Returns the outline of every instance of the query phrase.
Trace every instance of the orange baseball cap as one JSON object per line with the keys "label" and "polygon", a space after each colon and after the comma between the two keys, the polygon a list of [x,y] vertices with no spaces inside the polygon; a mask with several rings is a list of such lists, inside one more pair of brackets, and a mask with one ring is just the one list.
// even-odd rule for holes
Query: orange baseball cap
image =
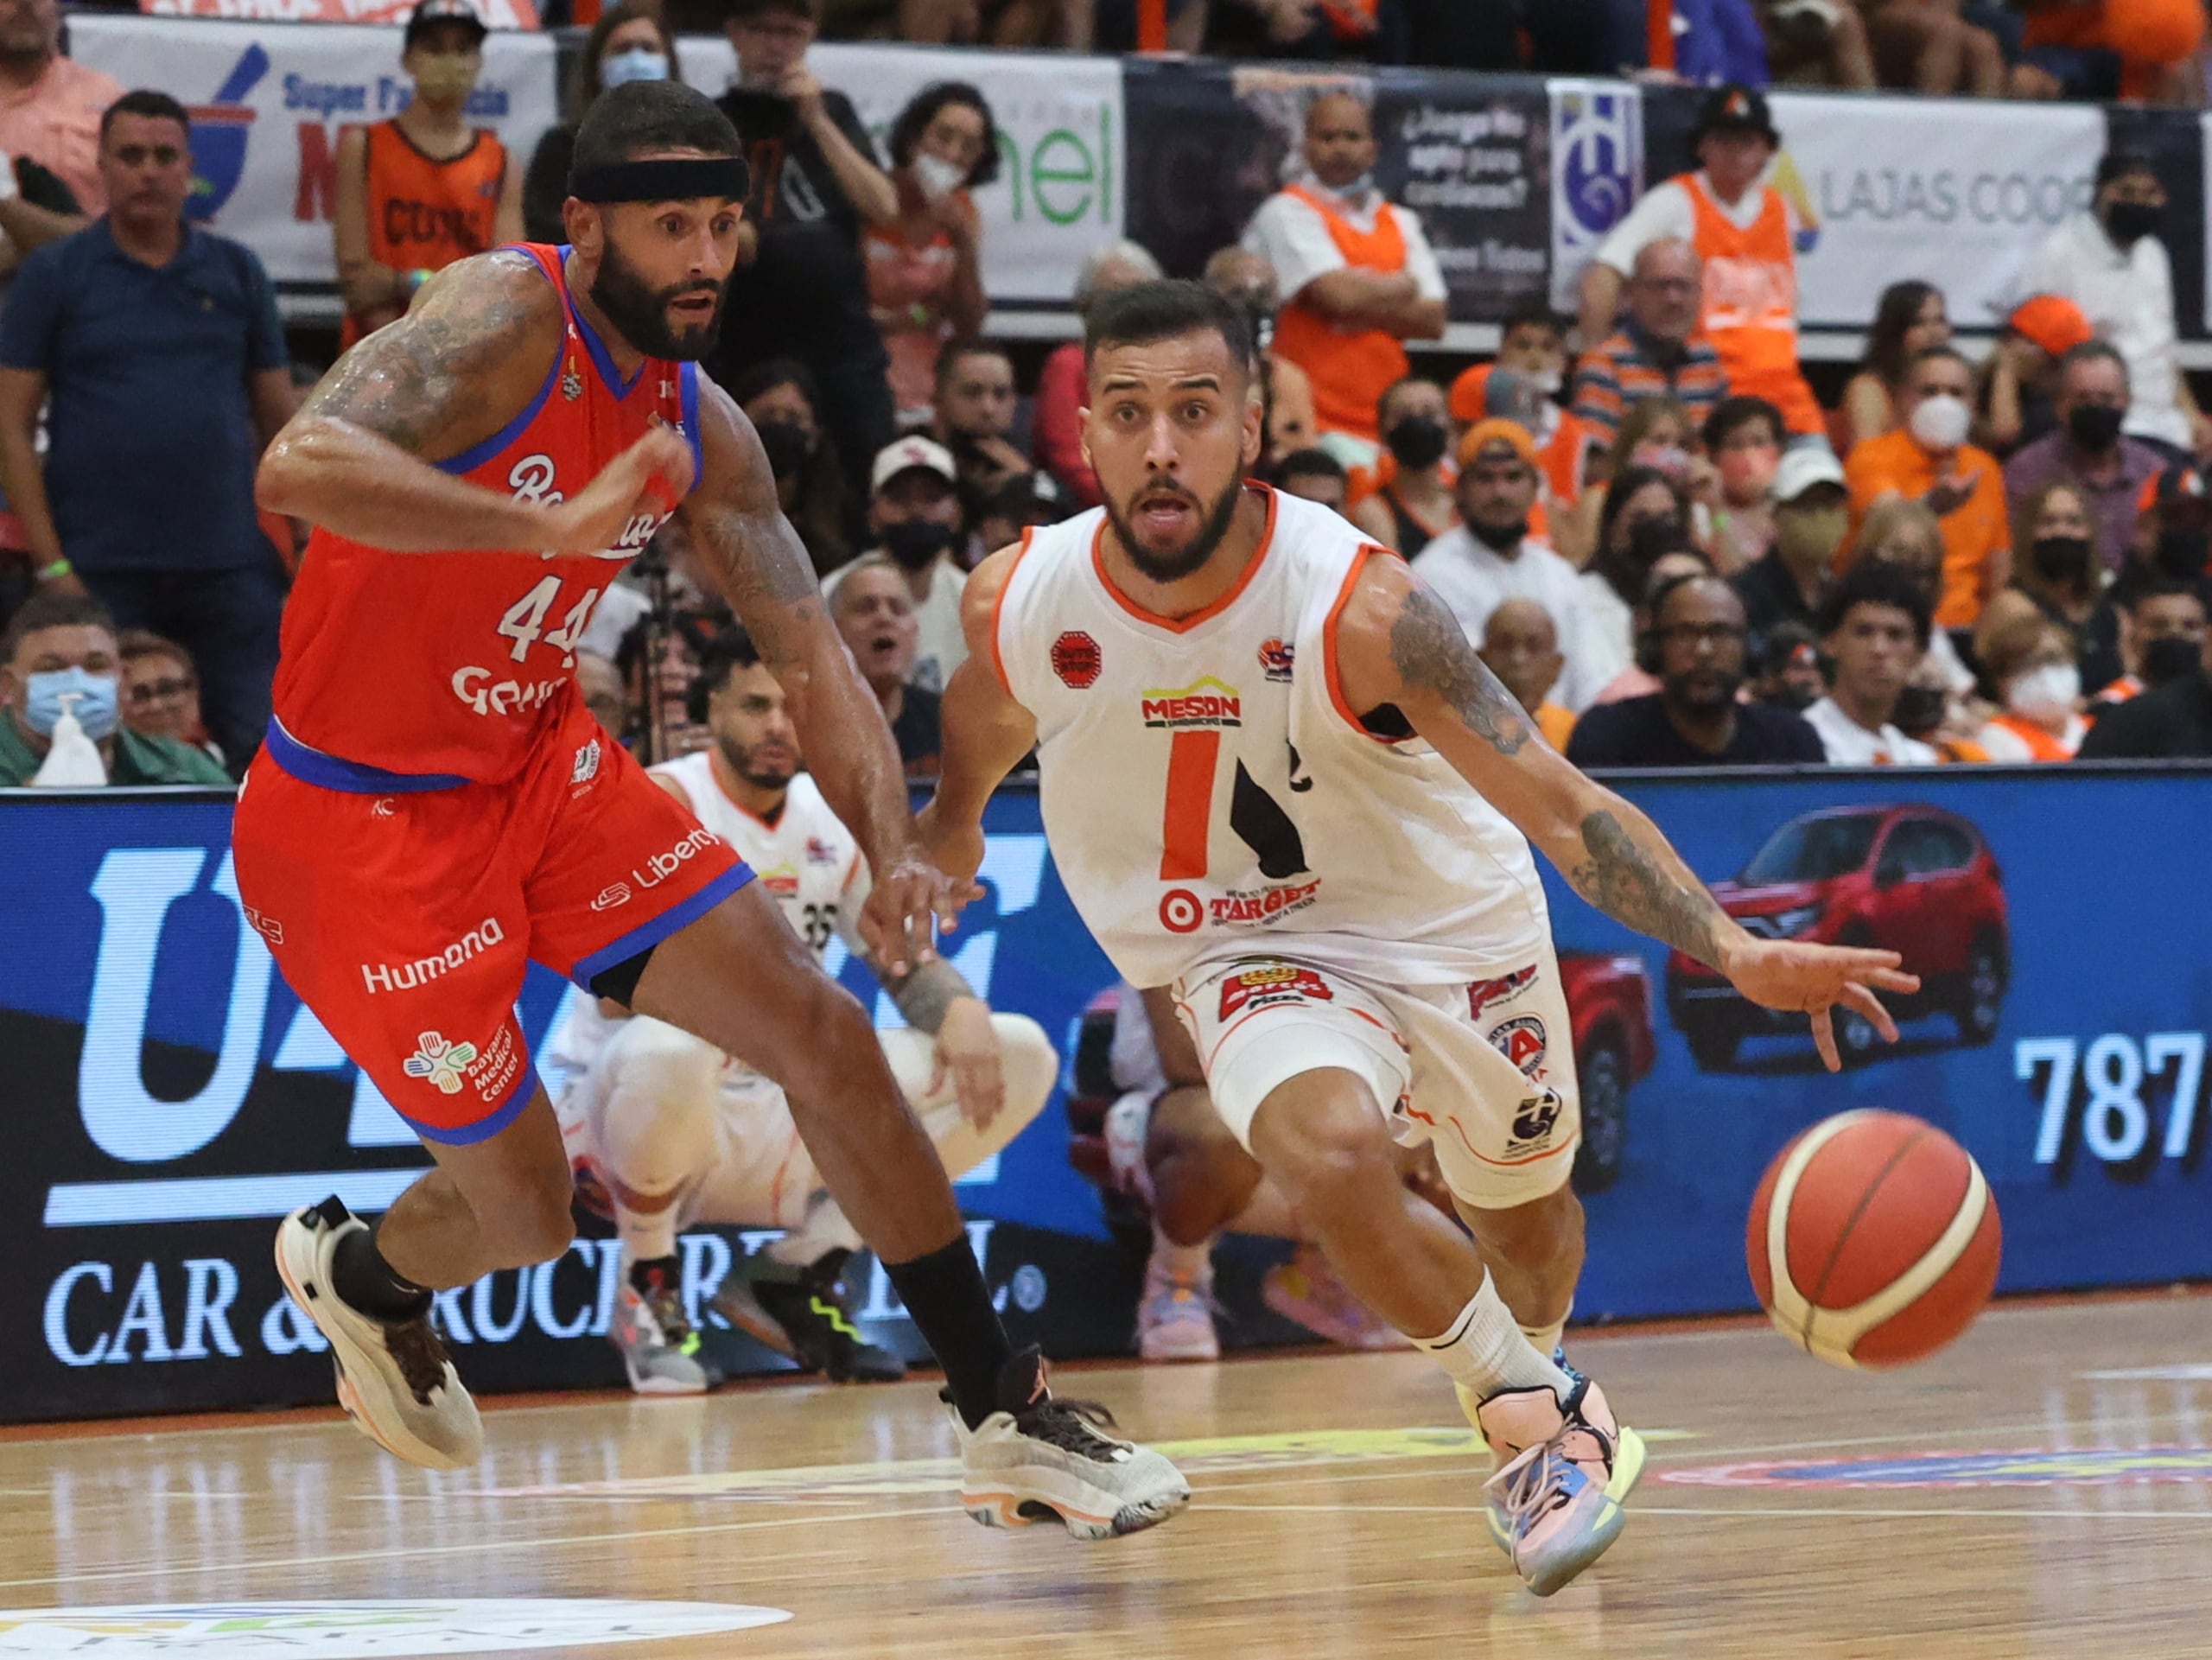
{"label": "orange baseball cap", "polygon": [[1486,363],[1474,366],[1463,372],[1452,384],[1449,396],[1449,414],[1453,420],[1470,424],[1482,421],[1486,414],[1487,382],[1493,366]]}
{"label": "orange baseball cap", "polygon": [[1510,448],[1532,467],[1540,465],[1538,452],[1534,438],[1522,424],[1499,417],[1480,420],[1469,429],[1461,442],[1456,456],[1460,467],[1470,467],[1483,451],[1502,444]]}
{"label": "orange baseball cap", "polygon": [[2093,338],[2094,330],[2077,304],[2056,294],[2037,294],[2023,302],[2011,314],[2007,325],[2015,332],[2055,358]]}

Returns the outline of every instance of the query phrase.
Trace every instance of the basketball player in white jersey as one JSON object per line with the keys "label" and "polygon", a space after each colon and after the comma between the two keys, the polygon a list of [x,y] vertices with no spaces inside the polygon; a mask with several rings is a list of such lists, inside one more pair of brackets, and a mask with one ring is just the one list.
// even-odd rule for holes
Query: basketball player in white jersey
{"label": "basketball player in white jersey", "polygon": [[[1243,482],[1262,445],[1244,319],[1200,284],[1167,282],[1102,296],[1090,312],[1084,445],[1108,505],[990,557],[971,578],[963,601],[971,655],[946,690],[942,781],[921,825],[944,869],[962,875],[978,868],[984,801],[1006,773],[1036,747],[1046,831],[1065,887],[1118,970],[1138,986],[1167,986],[1197,1045],[1216,1110],[1295,1207],[1350,1290],[1440,1363],[1501,1464],[1489,1485],[1491,1529],[1532,1590],[1548,1595],[1595,1560],[1618,1534],[1643,1452],[1594,1385],[1553,1359],[1582,1259],[1581,1212],[1567,1183],[1580,1123],[1567,1022],[1531,841],[1595,907],[1717,968],[1756,1003],[1809,1013],[1821,1054],[1837,1065],[1830,1012],[1841,1002],[1895,1036],[1874,989],[1912,990],[1896,954],[1756,939],[1726,916],[1643,813],[1571,767],[1544,742],[1423,582],[1327,510]],[[1473,1241],[1401,1183],[1392,1139],[1427,1138]]]}
{"label": "basketball player in white jersey", "polygon": [[[699,1393],[715,1381],[684,1313],[676,1243],[680,1229],[696,1222],[788,1230],[743,1274],[727,1278],[712,1305],[734,1325],[832,1381],[887,1381],[905,1375],[899,1358],[860,1339],[841,1280],[846,1261],[861,1243],[806,1151],[780,1087],[704,1042],[665,1023],[588,1002],[578,1003],[553,1046],[571,1078],[556,1109],[582,1190],[611,1212],[623,1243],[625,1267],[610,1333],[639,1393]],[[649,775],[741,854],[803,941],[820,957],[835,939],[869,960],[854,924],[868,891],[868,870],[857,843],[805,773],[782,687],[741,632],[710,646],[692,691],[692,718],[709,726],[712,747],[650,769]],[[879,1033],[892,1073],[954,1178],[1002,1149],[1041,1111],[1058,1072],[1058,1058],[1039,1026],[1023,1016],[992,1013],[950,964],[938,958],[884,983],[908,1027]]]}

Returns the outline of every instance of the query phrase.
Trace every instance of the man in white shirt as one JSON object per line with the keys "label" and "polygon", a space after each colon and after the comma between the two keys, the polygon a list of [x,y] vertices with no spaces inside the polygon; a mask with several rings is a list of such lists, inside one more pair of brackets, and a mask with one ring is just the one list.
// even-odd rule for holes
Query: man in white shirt
{"label": "man in white shirt", "polygon": [[[954,560],[963,525],[956,462],[945,447],[926,437],[910,436],[888,446],[877,455],[872,470],[869,522],[879,551],[900,569],[912,598],[918,642],[911,683],[931,692],[939,691],[968,652],[959,615],[967,575]],[[825,599],[834,597],[850,565],[832,572],[822,583]]]}
{"label": "man in white shirt", "polygon": [[1830,593],[1821,608],[1818,626],[1833,665],[1829,694],[1805,711],[1805,718],[1820,735],[1828,762],[1838,766],[1935,765],[1941,758],[1932,747],[1907,736],[1892,723],[1897,701],[1927,648],[1932,628],[1929,600],[1904,573],[1885,563],[1867,560],[1851,569]]}
{"label": "man in white shirt", "polygon": [[1510,598],[1534,600],[1550,615],[1567,658],[1553,696],[1568,709],[1579,713],[1596,696],[1574,646],[1580,634],[1580,579],[1573,567],[1543,543],[1531,539],[1528,531],[1538,490],[1538,453],[1528,429],[1509,421],[1491,417],[1471,426],[1460,443],[1456,491],[1462,522],[1432,540],[1411,564],[1449,608],[1470,639],[1482,639],[1491,613]]}
{"label": "man in white shirt", "polygon": [[2063,221],[2029,260],[2018,279],[2020,295],[2057,294],[2075,302],[2095,331],[2120,351],[2127,368],[2132,398],[2122,433],[2171,447],[2177,455],[2212,447],[2212,425],[2198,408],[2181,372],[2170,258],[2159,235],[2167,197],[2147,155],[2113,149],[2099,162],[2090,211]]}
{"label": "man in white shirt", "polygon": [[1446,328],[1447,292],[1440,269],[1416,215],[1386,201],[1372,182],[1377,149],[1368,106],[1351,92],[1333,92],[1317,97],[1307,111],[1303,156],[1311,178],[1292,185],[1263,203],[1247,228],[1243,244],[1271,263],[1285,300],[1272,344],[1274,353],[1297,364],[1313,383],[1320,427],[1371,443],[1378,441],[1377,410],[1382,392],[1410,372],[1402,340],[1440,338]]}

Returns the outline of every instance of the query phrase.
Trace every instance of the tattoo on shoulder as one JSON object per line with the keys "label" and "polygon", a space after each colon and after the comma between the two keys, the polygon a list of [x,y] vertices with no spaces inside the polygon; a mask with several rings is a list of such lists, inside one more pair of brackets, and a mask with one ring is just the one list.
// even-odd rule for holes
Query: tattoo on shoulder
{"label": "tattoo on shoulder", "polygon": [[1531,728],[1523,710],[1478,657],[1456,619],[1427,588],[1416,582],[1405,595],[1389,638],[1392,663],[1402,684],[1408,689],[1433,692],[1455,711],[1469,730],[1491,744],[1502,755],[1513,755],[1526,743]]}
{"label": "tattoo on shoulder", "polygon": [[512,361],[518,334],[539,315],[552,289],[539,277],[536,293],[517,272],[501,270],[449,277],[446,291],[427,298],[422,308],[359,342],[307,399],[302,410],[359,425],[412,452],[429,447],[447,430],[467,422],[483,390],[477,383]]}
{"label": "tattoo on shoulder", "polygon": [[1707,965],[1716,965],[1719,954],[1713,929],[1718,907],[1710,895],[1694,883],[1688,887],[1652,859],[1611,811],[1602,810],[1587,814],[1580,826],[1587,857],[1567,875],[1571,885],[1591,905],[1629,927],[1660,939]]}

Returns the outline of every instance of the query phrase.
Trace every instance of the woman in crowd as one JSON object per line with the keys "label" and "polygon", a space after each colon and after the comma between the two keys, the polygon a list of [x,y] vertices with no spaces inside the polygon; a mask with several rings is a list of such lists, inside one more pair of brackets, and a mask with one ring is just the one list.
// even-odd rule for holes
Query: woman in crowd
{"label": "woman in crowd", "polygon": [[1706,451],[1718,474],[1717,500],[1712,510],[1712,534],[1709,548],[1719,573],[1728,576],[1766,555],[1773,544],[1774,530],[1770,492],[1781,457],[1784,436],[1783,417],[1770,402],[1754,397],[1732,397],[1722,402],[1706,420],[1702,435]]}
{"label": "woman in crowd", "polygon": [[1370,537],[1411,560],[1459,519],[1454,485],[1457,475],[1447,457],[1451,437],[1447,395],[1440,383],[1410,376],[1393,385],[1380,402],[1380,422],[1390,465],[1381,482],[1351,507],[1347,517]]}
{"label": "woman in crowd", "polygon": [[752,366],[734,376],[728,390],[756,429],[777,483],[780,505],[798,532],[818,575],[826,575],[848,563],[855,551],[848,495],[835,446],[825,441],[819,417],[819,395],[811,372],[794,359],[779,359]]}
{"label": "woman in crowd", "polygon": [[988,308],[981,272],[981,222],[970,192],[995,180],[1001,166],[1000,136],[982,92],[967,83],[942,82],[927,87],[906,105],[890,130],[891,178],[899,195],[899,217],[892,226],[868,226],[862,237],[873,315],[888,353],[890,381],[900,427],[925,425],[933,418],[933,390],[938,355],[947,340],[980,334]]}
{"label": "woman in crowd", "polygon": [[1978,742],[1991,761],[2009,763],[2058,761],[2072,759],[2088,728],[2080,713],[2082,683],[2074,638],[2066,626],[2037,611],[2028,611],[1982,633],[1981,657],[1985,673],[1999,694],[1999,709],[1978,735]]}
{"label": "woman in crowd", "polygon": [[[1656,565],[1667,555],[1691,550],[1689,502],[1681,485],[1669,474],[1653,467],[1631,466],[1618,474],[1602,506],[1597,550],[1580,577],[1580,614],[1574,633],[1574,658],[1586,685],[1605,687],[1634,665],[1635,609],[1643,603]],[[1709,562],[1697,553],[1697,562],[1710,569]]]}
{"label": "woman in crowd", "polygon": [[578,123],[600,93],[614,86],[637,80],[681,80],[674,38],[656,6],[636,0],[623,0],[601,12],[587,37],[576,69],[571,103],[576,119],[556,124],[544,133],[533,153],[523,185],[523,218],[527,237],[533,241],[559,244],[568,240],[562,217]]}
{"label": "woman in crowd", "polygon": [[1847,423],[1847,448],[1892,430],[1898,423],[1891,390],[1901,382],[1916,353],[1949,342],[1952,330],[1942,290],[1924,281],[1909,280],[1891,284],[1881,295],[1861,366],[1845,387],[1842,404]]}
{"label": "woman in crowd", "polygon": [[[1551,515],[1554,548],[1573,563],[1587,566],[1602,543],[1612,495],[1608,482],[1632,470],[1655,471],[1675,481],[1687,500],[1699,500],[1700,493],[1717,499],[1719,480],[1710,463],[1697,454],[1698,432],[1684,406],[1670,398],[1648,398],[1630,407],[1596,473],[1600,481],[1586,489],[1580,502]],[[1701,512],[1692,511],[1687,522],[1700,546],[1710,524]]]}
{"label": "woman in crowd", "polygon": [[169,739],[199,749],[219,766],[227,764],[221,749],[207,735],[201,715],[198,673],[187,649],[147,629],[125,629],[117,641],[122,671],[122,722],[127,728],[144,735]]}
{"label": "woman in crowd", "polygon": [[[1933,607],[1940,597],[1944,552],[1938,518],[1922,501],[1891,495],[1871,506],[1852,550],[1851,560],[1869,559],[1898,567]],[[1925,658],[1938,668],[1949,705],[1948,723],[1954,728],[1967,729],[1980,723],[1980,716],[1968,709],[1977,681],[1974,672],[1964,664],[1948,632],[1934,628]]]}
{"label": "woman in crowd", "polygon": [[2047,487],[2025,503],[2018,519],[2022,552],[2014,563],[2012,587],[1991,600],[1975,626],[1976,653],[1987,673],[1988,643],[1999,633],[2016,626],[2025,618],[2038,614],[2067,630],[2073,645],[2072,659],[2077,663],[2091,647],[2090,626],[2101,598],[2102,563],[2096,539],[2097,521],[2081,490],[2063,480]]}

